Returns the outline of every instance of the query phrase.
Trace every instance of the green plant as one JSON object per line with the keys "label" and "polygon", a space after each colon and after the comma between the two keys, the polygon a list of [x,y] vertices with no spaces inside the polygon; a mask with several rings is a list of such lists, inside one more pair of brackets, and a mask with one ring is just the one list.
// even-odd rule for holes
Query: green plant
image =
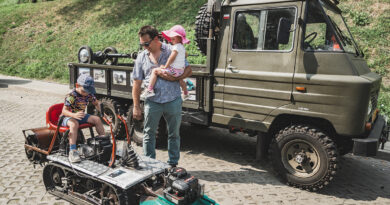
{"label": "green plant", "polygon": [[378,107],[383,115],[390,117],[390,87],[383,87],[382,85],[381,93],[380,91],[378,102]]}
{"label": "green plant", "polygon": [[54,39],[55,41],[55,37],[53,36],[48,36],[46,39],[47,44],[48,43],[53,41]]}
{"label": "green plant", "polygon": [[350,11],[350,14],[355,25],[362,26],[368,25],[370,22],[369,14],[368,14],[364,12],[354,11]]}

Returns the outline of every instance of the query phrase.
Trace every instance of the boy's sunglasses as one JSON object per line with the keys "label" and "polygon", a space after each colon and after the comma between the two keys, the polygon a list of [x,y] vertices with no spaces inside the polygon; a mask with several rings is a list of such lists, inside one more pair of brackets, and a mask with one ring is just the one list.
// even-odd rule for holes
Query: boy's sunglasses
{"label": "boy's sunglasses", "polygon": [[144,43],[142,43],[138,44],[142,47],[144,46],[145,47],[149,47],[151,43],[153,40],[153,39],[149,41]]}

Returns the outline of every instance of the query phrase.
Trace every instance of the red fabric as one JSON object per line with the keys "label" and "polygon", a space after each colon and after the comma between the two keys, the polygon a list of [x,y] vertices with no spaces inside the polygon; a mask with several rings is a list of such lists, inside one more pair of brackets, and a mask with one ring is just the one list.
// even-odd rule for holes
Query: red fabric
{"label": "red fabric", "polygon": [[[59,116],[61,115],[64,104],[65,103],[60,103],[51,106],[46,113],[46,122],[49,127],[49,128],[54,130],[57,129],[58,119],[59,121]],[[79,129],[90,128],[88,127],[93,127],[93,125],[88,123],[83,124],[79,125]],[[61,133],[66,131],[70,128],[68,127],[61,126],[59,131],[60,131]]]}

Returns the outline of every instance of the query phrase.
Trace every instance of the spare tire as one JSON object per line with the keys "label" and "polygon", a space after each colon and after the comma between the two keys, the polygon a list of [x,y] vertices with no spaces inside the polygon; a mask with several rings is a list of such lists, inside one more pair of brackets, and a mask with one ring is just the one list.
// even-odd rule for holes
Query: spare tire
{"label": "spare tire", "polygon": [[[112,130],[117,139],[124,139],[125,137],[125,127],[123,123],[121,122],[117,116],[118,114],[120,115],[124,115],[120,105],[118,102],[112,99],[103,97],[101,100],[101,104],[102,103],[104,108],[104,112],[107,116],[112,122]],[[103,121],[102,119],[103,125],[107,125],[104,120]],[[95,113],[97,116],[97,112],[95,108]]]}
{"label": "spare tire", "polygon": [[[126,118],[129,133],[132,127],[132,126],[136,126],[134,128],[134,132],[133,136],[130,136],[132,141],[134,141],[138,146],[142,146],[143,140],[143,135],[144,124],[143,120],[141,121],[135,121],[133,125],[129,123],[132,121],[133,109],[133,105],[131,105],[127,113],[127,120]],[[157,131],[156,136],[156,145],[157,147],[161,147],[167,143],[167,139],[168,135],[165,118],[161,117]],[[143,109],[143,104],[141,104],[142,116],[144,113]]]}
{"label": "spare tire", "polygon": [[[105,59],[104,64],[107,65],[117,65],[118,63],[118,57],[107,57],[107,59]],[[113,47],[108,47],[103,50],[104,55],[105,54],[116,54],[119,52]]]}
{"label": "spare tire", "polygon": [[197,44],[198,48],[203,55],[207,55],[207,38],[209,37],[210,21],[212,21],[212,25],[214,23],[210,12],[207,11],[208,6],[207,3],[202,6],[198,12],[198,16],[197,14],[196,19],[195,25],[196,25],[195,31],[195,35],[196,39],[195,40]]}
{"label": "spare tire", "polygon": [[[126,121],[128,129],[128,130],[130,133],[133,125],[134,127],[134,131],[133,136],[130,136],[131,140],[137,144],[137,145],[142,146],[143,138],[143,130],[144,128],[143,119],[139,121],[137,120],[133,122],[135,124],[131,124],[133,119],[132,120],[133,112],[133,105],[131,105],[126,115],[127,115]],[[141,106],[142,115],[144,114],[143,109],[143,104],[139,105]]]}

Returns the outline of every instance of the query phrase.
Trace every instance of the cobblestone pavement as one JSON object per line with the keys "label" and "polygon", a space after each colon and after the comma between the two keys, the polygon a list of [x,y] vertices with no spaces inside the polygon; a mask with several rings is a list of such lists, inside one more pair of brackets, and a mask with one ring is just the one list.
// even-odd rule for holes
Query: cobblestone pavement
{"label": "cobblestone pavement", "polygon": [[[377,158],[363,158],[350,155],[341,158],[339,173],[329,186],[317,193],[309,192],[286,186],[279,181],[272,172],[268,162],[256,162],[253,157],[255,152],[255,139],[230,133],[223,129],[195,127],[183,123],[182,130],[181,155],[180,166],[184,167],[202,181],[206,186],[206,194],[221,204],[390,204],[390,151],[381,153]],[[22,129],[35,128],[45,126],[45,112],[50,105],[63,101],[64,96],[69,86],[9,77],[0,75],[0,148],[2,152],[0,159],[0,204],[68,204],[67,202],[46,193],[42,181],[42,169],[39,165],[34,169],[25,156]],[[157,150],[157,158],[164,161],[168,158],[166,148],[162,147]],[[138,153],[142,153],[141,148],[137,146]],[[388,144],[386,149],[390,150]]]}

